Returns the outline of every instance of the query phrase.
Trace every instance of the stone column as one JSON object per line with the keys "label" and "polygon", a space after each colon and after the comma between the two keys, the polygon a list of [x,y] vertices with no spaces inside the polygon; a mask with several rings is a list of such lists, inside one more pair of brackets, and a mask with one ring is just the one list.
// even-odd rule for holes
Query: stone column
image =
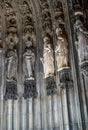
{"label": "stone column", "polygon": [[26,109],[27,111],[26,106],[26,100],[24,99],[22,99],[22,114],[21,112],[22,116],[21,115],[22,119],[21,121],[23,122],[21,122],[22,128],[22,130],[26,130],[27,128],[27,115],[26,111],[27,113]]}
{"label": "stone column", "polygon": [[66,88],[62,89],[61,90],[61,96],[62,104],[63,118],[63,129],[66,130],[70,130],[69,125],[69,121],[68,110],[68,106],[67,97],[67,93]]}
{"label": "stone column", "polygon": [[4,63],[3,53],[3,49],[1,47],[0,52],[0,129],[4,130],[2,129],[4,129],[3,125],[4,127],[3,115],[4,117],[4,104],[3,97],[4,83],[4,66],[3,61]]}
{"label": "stone column", "polygon": [[52,105],[53,109],[52,107],[53,111],[52,113],[53,115],[53,124],[54,130],[58,130],[59,128],[59,123],[58,110],[59,112],[58,105],[58,96],[57,95],[53,95],[52,100]]}
{"label": "stone column", "polygon": [[33,100],[34,99],[31,98],[27,99],[26,104],[27,102],[26,106],[27,104],[27,130],[33,130]]}
{"label": "stone column", "polygon": [[88,115],[87,106],[88,108],[87,104],[86,93],[87,95],[85,88],[86,90],[86,83],[85,85],[86,81],[85,83],[86,75],[85,77],[82,73],[81,76],[80,80],[81,78],[81,85],[82,83],[81,88],[80,94],[81,93],[80,95],[81,99],[80,97],[81,101],[80,99],[81,109],[81,113],[83,118],[82,119],[83,125],[83,129],[88,130],[88,123],[87,125],[88,121]]}
{"label": "stone column", "polygon": [[34,116],[33,114],[34,118],[34,122],[33,122],[34,124],[33,127],[34,125],[33,129],[36,130],[34,129],[39,130],[41,130],[41,123],[42,125],[41,120],[41,107],[40,94],[41,85],[40,82],[40,77],[41,77],[40,73],[37,73],[36,78],[36,86],[38,93],[38,97],[34,99],[33,100],[33,110]]}
{"label": "stone column", "polygon": [[68,89],[67,93],[68,97],[68,109],[69,107],[68,111],[69,109],[68,113],[69,111],[69,117],[70,123],[69,126],[70,124],[70,129],[74,130],[78,130],[77,117],[76,111],[75,100],[75,91],[74,90],[75,88],[74,87],[69,89]]}
{"label": "stone column", "polygon": [[59,120],[58,122],[59,128],[60,130],[64,130],[63,127],[63,115],[62,104],[60,91],[58,91],[58,100],[57,98],[58,102],[58,114],[57,112]]}
{"label": "stone column", "polygon": [[18,100],[14,100],[13,105],[13,130],[19,130],[19,119],[18,106]]}
{"label": "stone column", "polygon": [[7,100],[6,103],[6,130],[12,130],[13,129],[12,126],[12,122],[13,124],[12,119],[12,106],[13,100]]}
{"label": "stone column", "polygon": [[47,124],[48,130],[53,130],[53,123],[52,110],[52,96],[47,96],[47,102],[46,100],[47,104],[47,121],[48,123]]}
{"label": "stone column", "polygon": [[41,81],[42,88],[41,89],[41,105],[42,119],[42,129],[47,130],[48,130],[47,125],[47,97],[46,86],[44,84],[43,78]]}

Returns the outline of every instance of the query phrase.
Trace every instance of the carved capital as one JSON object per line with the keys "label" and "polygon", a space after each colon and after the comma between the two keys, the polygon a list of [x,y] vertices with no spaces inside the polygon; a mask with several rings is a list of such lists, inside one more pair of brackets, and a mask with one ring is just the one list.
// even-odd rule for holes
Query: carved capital
{"label": "carved capital", "polygon": [[36,85],[35,80],[25,80],[24,85],[24,92],[23,96],[25,99],[30,98],[36,98],[38,95],[38,93],[36,89]]}
{"label": "carved capital", "polygon": [[14,79],[13,81],[8,80],[7,82],[6,80],[6,88],[5,97],[4,95],[5,100],[7,100],[11,99],[16,100],[18,95],[17,92],[17,83]]}
{"label": "carved capital", "polygon": [[70,69],[64,69],[58,72],[59,76],[60,82],[59,86],[62,88],[69,88],[73,87],[73,83]]}
{"label": "carved capital", "polygon": [[57,90],[56,84],[54,78],[55,77],[47,77],[46,79],[46,83],[47,95],[52,95],[56,94],[56,88]]}

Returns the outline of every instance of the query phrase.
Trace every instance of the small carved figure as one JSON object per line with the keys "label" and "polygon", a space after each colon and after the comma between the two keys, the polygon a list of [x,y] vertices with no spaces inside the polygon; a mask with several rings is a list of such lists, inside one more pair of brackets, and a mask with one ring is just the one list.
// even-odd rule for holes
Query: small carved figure
{"label": "small carved figure", "polygon": [[26,80],[34,80],[34,66],[35,58],[34,47],[32,46],[32,42],[31,41],[27,41],[26,44],[26,46],[25,51],[23,55],[24,63],[24,67],[23,68]]}
{"label": "small carved figure", "polygon": [[52,76],[54,76],[54,64],[53,51],[50,40],[51,39],[47,36],[45,36],[43,40],[44,42],[44,49],[42,61],[44,68],[45,79],[46,78]]}
{"label": "small carved figure", "polygon": [[16,80],[17,78],[17,72],[18,60],[17,51],[15,47],[14,49],[14,44],[12,40],[9,46],[9,49],[7,50],[6,57],[7,64],[6,67],[6,73],[7,71],[6,75],[8,80]]}
{"label": "small carved figure", "polygon": [[58,72],[59,71],[65,68],[68,68],[69,67],[68,62],[68,44],[66,36],[65,31],[64,25],[60,24],[58,28],[56,28],[57,42],[57,44],[55,50],[56,57],[57,67]]}
{"label": "small carved figure", "polygon": [[77,39],[75,43],[76,43],[78,52],[79,64],[81,64],[83,62],[88,61],[88,32],[85,27],[84,27],[82,22],[80,20],[76,20],[74,27],[76,32],[76,35]]}

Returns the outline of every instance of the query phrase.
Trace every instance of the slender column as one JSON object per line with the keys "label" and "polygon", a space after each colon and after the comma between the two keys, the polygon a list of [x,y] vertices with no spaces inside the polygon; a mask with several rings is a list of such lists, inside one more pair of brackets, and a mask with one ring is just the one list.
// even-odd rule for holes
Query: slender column
{"label": "slender column", "polygon": [[82,109],[81,112],[83,116],[83,120],[82,118],[83,122],[83,126],[85,130],[88,130],[88,123],[87,125],[88,121],[88,115],[87,106],[86,97],[85,86],[86,88],[85,83],[85,79],[84,75],[81,75],[81,79],[82,77],[81,81],[82,87],[81,85],[81,90],[80,94],[82,97],[81,106],[82,104],[81,109]]}
{"label": "slender column", "polygon": [[48,125],[47,123],[48,127],[48,130],[53,130],[53,124],[52,111],[52,97],[51,96],[47,96],[47,119]]}
{"label": "slender column", "polygon": [[67,97],[67,93],[66,88],[64,89],[62,89],[61,92],[62,103],[63,115],[63,119],[64,125],[63,123],[64,127],[64,130],[69,130],[69,123],[68,110]]}
{"label": "slender column", "polygon": [[19,130],[19,119],[18,106],[18,100],[14,100],[13,107],[13,130]]}
{"label": "slender column", "polygon": [[3,62],[4,62],[3,55],[3,50],[1,48],[0,53],[0,129],[3,129],[3,108],[4,110],[3,103],[3,92],[4,80],[3,75],[4,77],[4,72],[3,67],[4,69]]}
{"label": "slender column", "polygon": [[33,107],[34,119],[34,123],[33,121],[34,125],[34,130],[41,130],[41,126],[42,128],[41,123],[42,125],[41,120],[41,108],[40,97],[40,93],[41,89],[40,91],[41,86],[39,78],[40,77],[42,76],[38,74],[40,73],[38,73],[36,77],[37,81],[36,82],[37,87],[36,85],[38,92],[38,97],[33,100]]}
{"label": "slender column", "polygon": [[53,113],[53,119],[54,127],[53,125],[54,129],[54,130],[58,130],[59,128],[59,124],[58,111],[59,111],[58,108],[58,100],[57,95],[53,95],[53,100],[52,98],[53,102],[52,100]]}
{"label": "slender column", "polygon": [[33,99],[31,98],[29,99],[27,99],[27,129],[29,130],[33,130]]}
{"label": "slender column", "polygon": [[69,118],[70,122],[69,126],[70,124],[70,129],[74,130],[78,130],[77,117],[75,103],[75,97],[74,99],[75,95],[74,92],[75,94],[74,87],[68,90],[68,100],[69,104],[68,102],[69,112]]}
{"label": "slender column", "polygon": [[7,107],[6,114],[6,130],[12,130],[12,106],[13,100],[7,100],[6,105],[7,105],[6,109]]}
{"label": "slender column", "polygon": [[26,129],[27,122],[26,118],[27,120],[26,114],[26,100],[24,99],[22,99],[22,125],[21,123],[22,127],[22,130],[26,130],[27,128]]}
{"label": "slender column", "polygon": [[46,103],[47,101],[47,97],[46,92],[47,94],[46,89],[46,85],[45,87],[44,82],[45,81],[41,80],[42,87],[41,94],[41,104],[42,118],[42,129],[47,130],[48,130],[47,127],[47,107]]}
{"label": "slender column", "polygon": [[59,122],[58,120],[59,129],[62,130],[63,130],[63,113],[62,106],[61,95],[60,88],[58,84],[59,84],[59,80],[58,79],[59,79],[59,75],[57,75],[57,104],[58,106],[57,105],[58,109],[58,113],[57,111],[58,118]]}

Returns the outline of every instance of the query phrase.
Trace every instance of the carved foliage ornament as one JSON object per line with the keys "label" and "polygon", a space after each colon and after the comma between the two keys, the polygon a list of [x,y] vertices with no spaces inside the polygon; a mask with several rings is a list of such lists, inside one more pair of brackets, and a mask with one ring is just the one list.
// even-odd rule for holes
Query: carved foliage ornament
{"label": "carved foliage ornament", "polygon": [[41,8],[42,14],[41,12],[42,17],[42,21],[43,23],[42,28],[43,26],[43,30],[45,33],[49,33],[49,35],[52,31],[52,24],[51,15],[49,10],[49,6],[46,0],[41,0]]}

